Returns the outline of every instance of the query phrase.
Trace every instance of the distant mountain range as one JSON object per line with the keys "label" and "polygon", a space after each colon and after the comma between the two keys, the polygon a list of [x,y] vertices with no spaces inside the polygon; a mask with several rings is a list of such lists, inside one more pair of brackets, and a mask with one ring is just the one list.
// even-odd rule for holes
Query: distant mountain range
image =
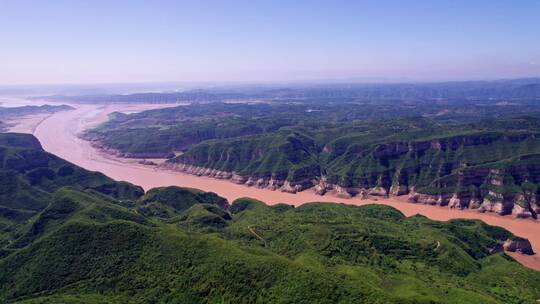
{"label": "distant mountain range", "polygon": [[43,105],[41,106],[31,106],[9,107],[0,107],[0,132],[5,132],[9,130],[13,125],[9,120],[15,120],[21,117],[29,115],[42,114],[51,114],[56,112],[70,110],[75,108],[65,105]]}
{"label": "distant mountain range", "polygon": [[20,116],[37,114],[50,113],[54,113],[60,111],[70,110],[75,108],[65,105],[44,105],[40,106],[32,106],[10,107],[0,107],[0,119],[7,119],[12,118],[16,116]]}
{"label": "distant mountain range", "polygon": [[190,90],[179,92],[153,92],[129,94],[108,94],[76,95],[72,96],[66,95],[40,96],[41,99],[87,103],[128,102],[151,103],[211,102],[217,102],[247,100],[281,101],[286,100],[308,100],[343,101],[390,100],[398,99],[425,100],[491,100],[522,99],[540,100],[540,78],[518,79],[490,81],[472,81],[428,83],[360,84],[351,83],[335,84],[322,84],[245,86],[225,87]]}
{"label": "distant mountain range", "polygon": [[165,167],[189,173],[230,180],[239,184],[293,193],[311,188],[319,194],[331,193],[341,197],[407,195],[411,201],[422,203],[497,212],[502,215],[511,214],[521,217],[537,217],[540,213],[540,139],[540,106],[527,101],[501,102],[425,102],[363,103],[260,103],[256,104],[228,103],[195,104],[128,114],[115,113],[108,122],[86,132],[85,137],[101,148],[124,157],[147,158],[170,157]]}

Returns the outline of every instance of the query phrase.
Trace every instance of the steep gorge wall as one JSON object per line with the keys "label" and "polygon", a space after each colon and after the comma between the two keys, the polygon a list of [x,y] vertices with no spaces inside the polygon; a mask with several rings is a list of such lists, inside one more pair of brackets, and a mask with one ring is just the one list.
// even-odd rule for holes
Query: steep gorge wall
{"label": "steep gorge wall", "polygon": [[[168,162],[166,167],[192,174],[230,180],[239,184],[293,193],[310,189],[321,195],[328,193],[344,198],[355,197],[408,195],[411,202],[445,206],[453,208],[470,208],[485,212],[495,212],[502,215],[514,214],[520,217],[536,217],[539,212],[540,156],[540,144],[535,134],[515,134],[486,133],[448,137],[423,141],[376,144],[366,147],[359,147],[352,144],[344,151],[336,153],[331,145],[324,146],[318,154],[318,160],[313,157],[313,144],[307,140],[290,140],[274,150],[255,145],[238,154],[233,146],[210,147],[195,157],[184,157]],[[230,170],[232,162],[245,163],[244,168],[260,168],[269,158],[276,162],[266,170]],[[328,159],[325,164],[320,159]],[[210,164],[220,164],[214,168]],[[285,157],[286,162],[279,166]],[[246,161],[246,155],[252,158]]]}

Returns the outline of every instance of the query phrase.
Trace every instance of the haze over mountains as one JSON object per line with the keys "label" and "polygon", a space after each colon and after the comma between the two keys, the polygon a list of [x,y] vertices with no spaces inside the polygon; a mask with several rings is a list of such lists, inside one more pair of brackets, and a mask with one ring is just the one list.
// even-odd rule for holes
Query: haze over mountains
{"label": "haze over mountains", "polygon": [[129,1],[0,0],[0,304],[178,304],[183,303],[370,304],[539,304],[540,292],[540,1],[371,0],[219,1],[191,0]]}
{"label": "haze over mountains", "polygon": [[431,83],[362,84],[354,83],[319,84],[241,85],[233,85],[166,93],[145,93],[125,94],[71,95],[45,96],[39,97],[49,100],[79,102],[131,102],[154,103],[189,102],[219,102],[239,100],[263,100],[267,101],[289,99],[325,99],[329,101],[347,101],[400,100],[404,99],[417,100],[432,100],[436,99],[449,100],[472,100],[481,99],[485,100],[518,99],[527,99],[536,100],[540,98],[540,78],[487,81],[474,81]]}

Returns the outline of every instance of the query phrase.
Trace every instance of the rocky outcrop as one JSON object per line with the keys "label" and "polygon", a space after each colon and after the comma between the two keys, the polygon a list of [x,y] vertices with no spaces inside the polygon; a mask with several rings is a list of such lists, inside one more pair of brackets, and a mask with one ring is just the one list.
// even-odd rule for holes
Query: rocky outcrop
{"label": "rocky outcrop", "polygon": [[284,192],[295,193],[304,190],[304,187],[300,184],[294,184],[289,181],[276,179],[272,177],[267,178],[263,177],[248,177],[240,175],[235,172],[230,172],[214,169],[201,167],[185,164],[179,164],[167,162],[159,166],[168,169],[198,176],[205,176],[218,179],[229,180],[233,183],[273,190],[279,190]]}
{"label": "rocky outcrop", "polygon": [[[483,192],[477,190],[431,194],[423,192],[410,185],[399,183],[400,178],[398,174],[394,175],[395,180],[389,183],[380,175],[376,180],[376,185],[369,187],[362,186],[352,187],[330,182],[327,176],[323,175],[315,179],[306,179],[299,181],[294,181],[276,178],[272,176],[244,176],[236,173],[172,162],[167,162],[160,166],[198,176],[207,176],[212,178],[229,180],[234,183],[248,186],[292,193],[296,193],[309,189],[313,189],[314,193],[320,195],[328,194],[345,199],[356,197],[360,198],[397,196],[408,195],[408,201],[414,203],[442,206],[459,209],[476,209],[480,212],[492,212],[501,215],[514,215],[520,218],[536,218],[540,209],[537,192],[513,193],[502,193],[496,190],[504,186],[503,175],[500,170],[487,170],[481,173],[486,177],[485,184],[496,189]],[[465,172],[459,176],[461,183],[468,178],[472,178],[476,175]],[[392,148],[386,147],[392,151],[404,149],[401,145]],[[430,142],[430,146],[438,147],[437,143]],[[387,150],[381,150],[380,153],[387,153]],[[385,187],[384,184],[391,185]]]}
{"label": "rocky outcrop", "polygon": [[514,204],[514,205],[511,212],[513,214],[517,217],[520,218],[529,218],[533,217],[533,213],[529,210],[528,210],[517,204]]}
{"label": "rocky outcrop", "polygon": [[381,186],[376,186],[368,190],[368,195],[385,197],[388,196],[388,190]]}
{"label": "rocky outcrop", "polygon": [[404,195],[409,193],[409,189],[408,186],[404,185],[395,184],[393,185],[392,185],[389,191],[389,195],[395,196],[399,196]]}
{"label": "rocky outcrop", "polygon": [[501,215],[513,215],[519,218],[533,218],[537,216],[536,205],[535,203],[533,208],[522,207],[527,204],[520,200],[520,194],[512,198],[505,197],[501,194],[491,192],[483,199],[479,199],[474,197],[470,197],[467,193],[463,194],[453,193],[450,197],[450,194],[440,195],[433,195],[414,192],[410,192],[408,199],[410,202],[423,204],[443,206],[448,206],[449,208],[466,209],[476,209],[480,212],[492,212]]}
{"label": "rocky outcrop", "polygon": [[335,185],[333,188],[333,194],[338,197],[347,199],[352,198],[353,195],[345,188],[338,185]]}
{"label": "rocky outcrop", "polygon": [[231,180],[233,183],[240,184],[245,184],[247,182],[247,178],[239,175],[235,173],[232,173]]}
{"label": "rocky outcrop", "polygon": [[505,208],[504,203],[504,198],[502,194],[496,193],[490,191],[486,197],[484,199],[479,208],[480,213],[481,212],[493,212],[497,213],[501,215],[505,215],[508,214],[507,208]]}
{"label": "rocky outcrop", "polygon": [[327,183],[327,180],[325,176],[322,176],[319,181],[314,187],[314,190],[315,194],[319,195],[323,195],[327,193],[327,191],[331,190],[331,184]]}
{"label": "rocky outcrop", "polygon": [[157,166],[157,163],[153,162],[155,161],[146,160],[148,159],[145,159],[138,161],[138,163],[146,166]]}
{"label": "rocky outcrop", "polygon": [[293,193],[293,194],[303,190],[303,189],[302,185],[298,184],[293,185],[290,181],[285,181],[280,189],[280,190],[284,192]]}
{"label": "rocky outcrop", "polygon": [[519,238],[515,238],[517,239],[508,239],[504,242],[503,247],[505,251],[514,252],[518,252],[524,254],[531,255],[535,254],[529,241],[530,240]]}
{"label": "rocky outcrop", "polygon": [[409,202],[416,203],[432,205],[436,205],[436,204],[438,200],[438,196],[419,193],[414,192],[409,195],[408,200]]}

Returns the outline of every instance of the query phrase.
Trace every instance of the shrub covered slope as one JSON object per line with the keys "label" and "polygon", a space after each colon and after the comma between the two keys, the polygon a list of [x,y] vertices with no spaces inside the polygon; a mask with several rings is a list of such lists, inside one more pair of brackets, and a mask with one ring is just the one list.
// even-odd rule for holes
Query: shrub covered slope
{"label": "shrub covered slope", "polygon": [[[342,197],[374,195],[409,195],[411,201],[496,212],[503,215],[512,213],[522,217],[537,217],[540,211],[538,185],[538,156],[540,152],[540,107],[533,103],[521,101],[512,104],[459,102],[413,102],[399,101],[371,103],[342,102],[338,103],[301,101],[266,104],[198,104],[167,109],[152,110],[130,115],[117,114],[107,123],[88,133],[87,137],[127,157],[172,157],[167,166],[198,175],[207,175],[253,186],[295,192],[314,187],[318,194],[332,192]],[[182,154],[173,157],[179,150]]]}
{"label": "shrub covered slope", "polygon": [[[2,189],[2,208],[11,211],[1,213],[3,243],[0,258],[0,302],[13,303],[364,303],[535,303],[540,297],[540,273],[524,268],[500,250],[502,241],[515,238],[506,230],[474,221],[435,222],[420,216],[407,218],[391,207],[375,205],[359,207],[325,203],[312,203],[296,208],[283,204],[272,206],[248,198],[229,203],[217,195],[193,189],[170,187],[154,189],[143,195],[139,188],[128,184],[115,182],[102,175],[86,171],[44,152],[31,135],[3,134],[0,138],[2,150],[2,174],[9,172],[16,184]],[[41,178],[28,177],[37,169],[48,172]]]}

